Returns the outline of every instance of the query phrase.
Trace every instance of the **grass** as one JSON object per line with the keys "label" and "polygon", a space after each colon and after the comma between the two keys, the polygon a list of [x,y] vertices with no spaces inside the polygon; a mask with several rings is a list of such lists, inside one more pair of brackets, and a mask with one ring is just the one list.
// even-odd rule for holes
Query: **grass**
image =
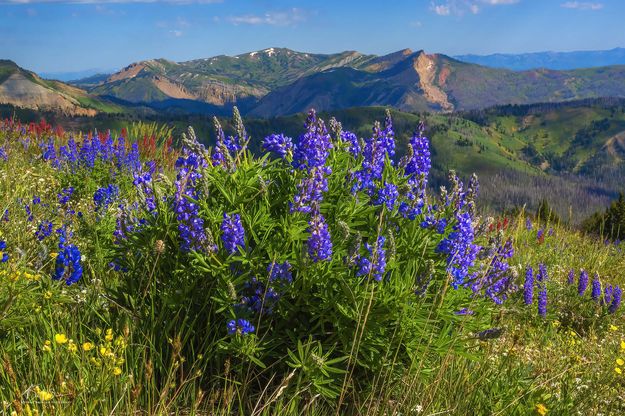
{"label": "grass", "polygon": [[[412,306],[422,312],[406,325],[420,325],[420,339],[398,341],[401,331],[391,332],[382,343],[370,343],[376,332],[364,332],[386,318],[384,309],[371,308],[371,303],[388,294],[369,285],[333,285],[327,288],[360,291],[366,296],[353,305],[341,304],[341,314],[353,314],[353,319],[325,317],[356,325],[353,353],[344,358],[297,333],[300,343],[280,360],[292,363],[288,371],[271,373],[279,364],[260,370],[242,351],[254,350],[253,338],[240,338],[238,346],[221,342],[211,320],[219,320],[219,308],[207,307],[229,299],[228,290],[214,292],[204,309],[196,310],[191,302],[205,297],[191,286],[174,286],[168,295],[166,281],[203,280],[185,270],[201,260],[192,257],[169,275],[167,264],[179,254],[161,256],[158,242],[136,240],[137,253],[149,246],[151,255],[138,262],[145,274],[123,275],[108,266],[115,248],[112,235],[118,216],[114,207],[95,213],[93,193],[112,179],[119,185],[121,194],[137,196],[131,177],[105,166],[86,172],[59,171],[43,159],[37,143],[45,136],[23,135],[3,124],[0,141],[10,157],[0,163],[0,208],[9,210],[9,220],[0,223],[0,241],[7,241],[8,262],[0,264],[0,410],[8,414],[258,414],[367,414],[465,415],[590,414],[618,415],[624,412],[625,331],[620,310],[612,316],[588,294],[579,297],[576,284],[567,284],[569,270],[597,273],[603,284],[625,285],[623,247],[597,240],[559,224],[545,224],[532,217],[533,229],[526,228],[526,215],[482,221],[481,242],[511,240],[516,253],[509,261],[514,284],[521,288],[526,266],[546,265],[548,298],[546,318],[537,315],[536,304],[524,305],[522,289],[512,291],[503,305],[495,306],[473,297],[467,306],[477,313],[460,317],[442,331],[436,324],[455,309],[441,309],[440,304],[456,305],[463,295],[443,284],[434,295],[438,303]],[[55,235],[40,242],[33,235],[40,221],[51,218],[56,228],[67,222],[76,231],[71,241],[81,248],[84,274],[79,284],[68,286],[51,279],[58,252]],[[225,188],[224,194],[243,202],[248,192],[255,193],[257,177],[240,168],[239,177],[246,186]],[[137,124],[129,129],[132,138],[154,135],[170,136],[172,130]],[[82,214],[81,218],[57,206],[58,192],[70,185],[77,187],[69,208]],[[171,161],[160,148],[151,154],[163,168],[163,185],[174,178]],[[402,367],[401,351],[387,346],[419,344],[410,366]],[[388,364],[371,375],[358,367],[366,352],[371,360]],[[339,390],[336,396],[322,389],[336,366]],[[495,331],[482,335],[471,329],[477,324]],[[272,233],[261,228],[249,230],[261,239]],[[218,349],[225,358],[219,366],[211,359]],[[29,204],[35,218],[30,222],[23,204]],[[293,298],[292,302],[304,308],[306,298]],[[159,240],[166,247],[176,246],[176,240]],[[400,283],[403,268],[395,268],[394,275]],[[473,124],[465,125],[465,135],[476,130]],[[177,311],[171,322],[166,320],[169,309]],[[221,212],[208,212],[205,218],[220,217]],[[36,194],[45,204],[29,203]],[[342,278],[336,271],[330,282],[340,282]],[[246,223],[261,223],[259,219],[245,217]],[[331,303],[324,306],[327,314],[334,307]],[[159,229],[159,237],[173,230]],[[204,319],[207,327],[193,327]],[[202,329],[199,336],[188,328]],[[489,267],[489,258],[478,264]],[[449,163],[461,159],[455,154]],[[259,202],[253,197],[247,204]]]}

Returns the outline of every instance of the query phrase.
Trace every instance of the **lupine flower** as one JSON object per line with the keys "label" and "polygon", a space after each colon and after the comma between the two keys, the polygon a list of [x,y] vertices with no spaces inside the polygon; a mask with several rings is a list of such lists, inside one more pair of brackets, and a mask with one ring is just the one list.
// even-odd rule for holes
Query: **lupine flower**
{"label": "lupine flower", "polygon": [[543,282],[547,280],[548,278],[547,270],[545,265],[541,263],[540,265],[539,263],[539,270],[537,274],[536,279],[539,282]]}
{"label": "lupine flower", "polygon": [[401,163],[405,165],[404,174],[409,177],[408,182],[410,189],[406,194],[406,200],[401,203],[399,208],[399,212],[404,218],[408,218],[412,220],[418,215],[420,215],[425,204],[425,192],[427,185],[427,179],[431,166],[431,157],[429,147],[429,140],[423,136],[424,127],[422,123],[409,141],[409,154]]}
{"label": "lupine flower", "polygon": [[385,183],[383,188],[379,189],[377,199],[373,202],[377,205],[384,205],[390,212],[394,209],[396,201],[399,196],[397,186],[391,183]]}
{"label": "lupine flower", "polygon": [[242,319],[238,319],[236,320],[232,320],[227,323],[228,334],[232,335],[236,334],[245,335],[255,332],[255,328],[248,320]]}
{"label": "lupine flower", "polygon": [[436,248],[438,252],[447,254],[447,270],[454,278],[452,285],[456,288],[463,283],[465,278],[468,274],[468,270],[474,263],[480,248],[473,243],[474,237],[474,232],[470,214],[465,212],[456,212],[456,219],[457,222],[449,236],[441,241]]}
{"label": "lupine flower", "polygon": [[270,274],[269,278],[270,282],[274,282],[291,283],[292,281],[291,265],[287,260],[283,263],[275,263],[268,265],[267,270]]}
{"label": "lupine flower", "polygon": [[328,133],[322,120],[318,119],[314,110],[310,110],[306,122],[306,133],[300,136],[297,146],[295,148],[293,166],[299,169],[308,169],[324,166],[330,150],[332,147],[330,136]]}
{"label": "lupine flower", "polygon": [[[184,156],[179,157],[176,162],[177,178],[175,182],[176,192],[174,198],[174,209],[178,223],[178,227],[181,244],[181,250],[187,252],[192,250],[199,251],[205,250],[211,252],[217,249],[209,240],[204,227],[204,222],[199,213],[199,206],[196,202],[199,196],[195,188],[196,183],[202,176],[199,170],[207,164],[202,156],[188,151]],[[149,189],[146,185],[147,176],[143,175],[136,178],[137,183],[142,186],[142,189]],[[148,210],[155,207],[148,202],[154,199],[146,200]],[[151,190],[145,192],[147,197],[151,198]]]}
{"label": "lupine flower", "polygon": [[35,231],[35,235],[39,241],[41,241],[52,234],[53,228],[53,224],[49,221],[44,220],[39,223],[36,233]]}
{"label": "lupine flower", "polygon": [[62,189],[60,193],[57,194],[59,205],[64,205],[68,203],[74,191],[74,188],[70,186],[70,187]]}
{"label": "lupine flower", "polygon": [[541,289],[538,296],[538,312],[540,316],[545,317],[547,312],[547,289],[545,284],[544,283],[541,285]]}
{"label": "lupine flower", "polygon": [[612,301],[608,310],[609,313],[613,314],[616,312],[620,305],[621,301],[622,291],[620,287],[619,286],[615,286],[615,287],[612,294]]}
{"label": "lupine flower", "polygon": [[323,198],[323,193],[328,191],[327,175],[331,174],[331,168],[328,166],[322,166],[311,169],[308,176],[302,179],[297,186],[297,193],[294,197],[293,203],[290,206],[291,212],[298,211],[298,212],[309,213],[317,212],[319,209],[319,205]]}
{"label": "lupine flower", "polygon": [[254,277],[250,281],[245,283],[243,290],[244,297],[243,295],[240,307],[241,306],[246,306],[251,312],[260,313],[271,314],[275,305],[279,299],[279,295],[272,286],[267,286]]}
{"label": "lupine flower", "polygon": [[463,308],[459,310],[454,312],[454,314],[459,315],[474,315],[474,311],[467,308]]}
{"label": "lupine flower", "polygon": [[574,284],[575,276],[575,270],[573,269],[572,268],[569,272],[567,280],[567,284],[571,285]]}
{"label": "lupine flower", "polygon": [[365,276],[372,275],[376,281],[381,281],[386,269],[386,252],[383,246],[386,240],[384,236],[379,236],[376,243],[373,246],[365,242],[365,247],[369,253],[369,257],[361,257],[359,263],[359,269],[357,272],[357,276]]}
{"label": "lupine flower", "polygon": [[372,137],[365,141],[365,146],[363,152],[363,156],[362,169],[354,173],[352,177],[354,184],[351,192],[364,191],[371,195],[376,187],[375,182],[381,180],[386,158],[388,156],[389,160],[394,156],[395,152],[394,134],[390,122],[390,118],[387,118],[387,124],[386,129],[382,130],[379,123],[374,124]]}
{"label": "lupine flower", "polygon": [[328,226],[322,214],[317,214],[309,220],[309,231],[311,235],[307,241],[308,251],[309,257],[315,262],[329,260],[332,255],[332,244],[329,232],[328,231]]}
{"label": "lupine flower", "polygon": [[527,217],[525,222],[525,226],[528,231],[533,229],[531,228],[533,228],[531,219],[528,217]]}
{"label": "lupine flower", "polygon": [[533,270],[531,266],[528,266],[526,270],[525,281],[523,286],[524,290],[524,301],[526,305],[531,305],[533,302],[534,278],[533,274]]}
{"label": "lupine flower", "polygon": [[262,145],[263,149],[268,152],[272,152],[277,154],[283,159],[293,150],[293,146],[292,139],[282,134],[272,134],[264,138]]}
{"label": "lupine flower", "polygon": [[0,263],[4,263],[8,261],[9,259],[9,257],[7,253],[5,252],[6,248],[6,241],[0,241]]}
{"label": "lupine flower", "polygon": [[119,194],[119,187],[110,183],[107,187],[100,188],[94,193],[93,198],[94,203],[96,212],[104,210],[116,199]]}
{"label": "lupine flower", "polygon": [[599,301],[602,292],[601,289],[601,284],[600,282],[598,273],[595,273],[594,278],[592,282],[592,285],[591,298],[596,301]]}
{"label": "lupine flower", "polygon": [[8,156],[6,152],[6,150],[4,146],[3,146],[1,147],[0,148],[0,159],[6,162],[8,160]]}
{"label": "lupine flower", "polygon": [[589,277],[588,273],[584,270],[582,270],[579,277],[578,286],[578,292],[579,296],[583,296],[587,288],[589,281]]}
{"label": "lupine flower", "polygon": [[244,238],[245,232],[239,214],[233,214],[231,217],[228,213],[224,213],[221,227],[222,237],[221,237],[227,252],[230,254],[238,253],[238,247],[245,248],[245,243]]}
{"label": "lupine flower", "polygon": [[348,143],[348,150],[354,157],[358,157],[360,155],[361,151],[360,143],[358,137],[353,133],[349,131],[341,131],[340,137],[342,141]]}
{"label": "lupine flower", "polygon": [[55,271],[53,275],[53,280],[65,280],[66,284],[70,285],[77,282],[82,275],[83,271],[81,263],[81,254],[78,248],[72,244],[65,244],[65,239],[62,233],[59,245],[59,252],[56,258]]}
{"label": "lupine flower", "polygon": [[607,284],[604,289],[604,295],[602,301],[601,299],[601,304],[604,305],[610,305],[612,301],[613,289],[612,285],[608,284]]}

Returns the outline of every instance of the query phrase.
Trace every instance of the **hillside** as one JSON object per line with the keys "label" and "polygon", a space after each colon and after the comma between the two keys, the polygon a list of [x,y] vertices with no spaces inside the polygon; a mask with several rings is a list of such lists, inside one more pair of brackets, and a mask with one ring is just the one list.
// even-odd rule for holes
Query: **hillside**
{"label": "hillside", "polygon": [[366,55],[353,51],[327,55],[298,52],[282,48],[270,48],[234,56],[220,56],[183,62],[177,62],[161,59],[133,63],[122,70],[105,78],[101,76],[73,82],[94,94],[131,103],[148,105],[160,111],[227,114],[235,104],[244,113],[254,116],[265,117],[298,113],[314,107],[320,110],[331,110],[362,106],[391,106],[404,111],[451,111],[479,109],[497,105],[563,101],[606,96],[625,96],[625,65],[561,71],[543,69],[523,71],[493,68],[462,62],[444,55],[406,49],[382,56]]}
{"label": "hillside", "polygon": [[0,64],[0,103],[13,105],[19,107],[42,110],[52,110],[71,115],[92,116],[100,112],[120,112],[122,108],[86,92],[79,88],[57,81],[44,80],[37,75],[21,68],[12,61],[2,60]]}

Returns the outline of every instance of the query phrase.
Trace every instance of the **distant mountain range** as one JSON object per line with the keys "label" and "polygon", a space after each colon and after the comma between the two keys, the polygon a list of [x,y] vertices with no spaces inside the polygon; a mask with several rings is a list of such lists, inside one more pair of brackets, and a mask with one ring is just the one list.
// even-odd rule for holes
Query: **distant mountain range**
{"label": "distant mountain range", "polygon": [[444,55],[406,49],[382,56],[368,55],[353,51],[331,54],[310,54],[282,48],[271,48],[234,56],[220,56],[184,62],[176,62],[160,59],[136,62],[113,74],[96,75],[73,82],[71,86],[57,81],[46,81],[8,61],[4,61],[0,78],[0,102],[33,108],[58,106],[61,111],[81,113],[90,112],[145,111],[175,114],[200,113],[225,114],[236,104],[246,115],[266,117],[302,112],[312,107],[322,111],[362,106],[390,106],[408,112],[473,110],[503,104],[527,104],[541,102],[556,102],[606,96],[625,97],[625,65],[569,70],[538,69],[523,71],[495,68],[465,62]]}
{"label": "distant mountain range", "polygon": [[466,62],[497,68],[503,68],[520,71],[524,70],[544,68],[558,70],[578,69],[614,65],[625,65],[625,48],[615,48],[610,50],[596,51],[549,52],[543,52],[516,54],[506,54],[474,55],[470,54],[453,56],[453,58]]}

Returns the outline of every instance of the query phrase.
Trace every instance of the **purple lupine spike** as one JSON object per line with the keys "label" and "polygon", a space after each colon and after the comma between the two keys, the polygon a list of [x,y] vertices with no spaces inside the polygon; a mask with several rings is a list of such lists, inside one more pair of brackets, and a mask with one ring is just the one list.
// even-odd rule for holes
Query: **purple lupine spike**
{"label": "purple lupine spike", "polygon": [[601,284],[600,282],[598,273],[595,273],[592,283],[592,285],[591,298],[595,301],[599,301],[600,298],[602,293],[601,288]]}
{"label": "purple lupine spike", "polygon": [[533,270],[531,266],[527,266],[524,285],[523,284],[524,292],[524,301],[526,305],[531,305],[533,302],[534,280]]}
{"label": "purple lupine spike", "polygon": [[620,305],[621,301],[622,291],[620,287],[619,286],[615,286],[615,287],[612,294],[612,301],[608,310],[609,313],[614,314],[618,309]]}
{"label": "purple lupine spike", "polygon": [[543,283],[541,286],[541,290],[539,291],[538,300],[538,312],[541,317],[545,317],[547,312],[547,291],[546,284]]}
{"label": "purple lupine spike", "polygon": [[583,296],[587,288],[589,281],[589,277],[588,273],[584,270],[582,270],[579,277],[578,286],[578,292],[579,296]]}

